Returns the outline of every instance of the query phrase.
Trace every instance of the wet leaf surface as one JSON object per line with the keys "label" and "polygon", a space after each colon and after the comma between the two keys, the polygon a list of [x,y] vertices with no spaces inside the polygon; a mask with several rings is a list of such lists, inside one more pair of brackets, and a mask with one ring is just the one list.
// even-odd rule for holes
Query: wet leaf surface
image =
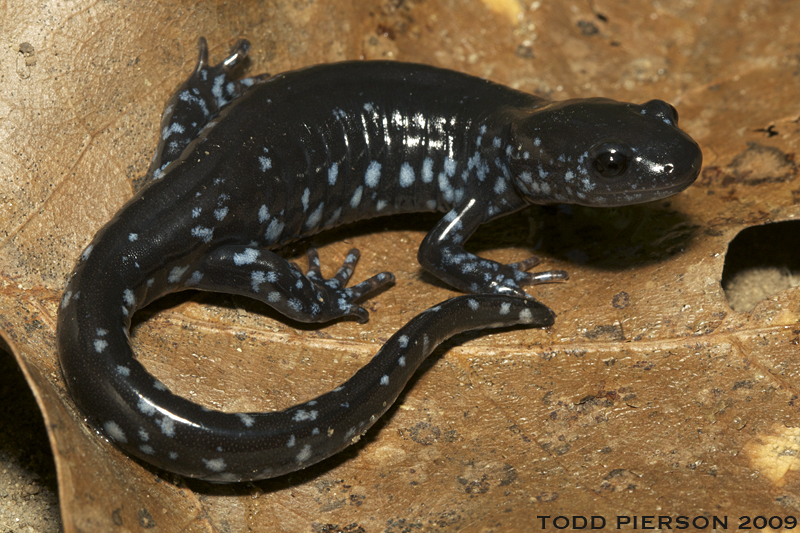
{"label": "wet leaf surface", "polygon": [[[791,288],[760,301],[749,314],[731,310],[720,282],[729,243],[745,228],[796,219],[800,60],[800,3],[750,1],[517,3],[510,0],[320,2],[264,3],[58,3],[9,6],[0,19],[7,40],[0,59],[0,131],[4,139],[0,160],[0,329],[19,362],[43,410],[56,458],[65,530],[296,531],[522,530],[542,515],[600,515],[612,526],[618,515],[727,516],[732,529],[741,515],[788,516],[800,513],[799,292]],[[697,184],[677,197],[654,204],[609,210],[535,207],[481,229],[470,242],[471,250],[507,263],[535,253],[543,258],[542,269],[567,269],[570,282],[532,288],[530,293],[557,311],[556,325],[547,330],[516,330],[455,338],[424,364],[396,406],[356,445],[332,459],[292,475],[253,484],[213,485],[177,478],[128,459],[87,427],[66,393],[57,362],[54,331],[60,291],[81,249],[138,187],[154,150],[162,105],[193,68],[197,36],[207,36],[215,62],[238,37],[251,40],[252,54],[245,73],[276,72],[316,63],[358,58],[414,61],[461,70],[555,99],[598,95],[639,102],[662,97],[678,107],[682,126],[702,144],[705,166]],[[186,293],[158,302],[138,315],[133,344],[145,366],[172,389],[210,407],[228,410],[281,409],[327,391],[357,371],[398,327],[425,308],[454,294],[418,267],[415,250],[435,218],[399,217],[343,228],[314,238],[329,273],[353,245],[363,251],[356,279],[390,268],[398,284],[367,302],[372,318],[366,327],[348,321],[315,328],[287,322],[261,304],[233,296]],[[780,267],[769,247],[759,252],[765,265]],[[307,242],[286,251],[299,258]]]}

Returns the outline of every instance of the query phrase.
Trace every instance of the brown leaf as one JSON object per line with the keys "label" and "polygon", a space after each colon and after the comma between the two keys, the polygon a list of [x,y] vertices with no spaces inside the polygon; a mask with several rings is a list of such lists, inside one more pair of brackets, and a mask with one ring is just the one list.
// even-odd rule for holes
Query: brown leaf
{"label": "brown leaf", "polygon": [[[4,151],[0,157],[0,325],[41,405],[56,456],[65,531],[157,530],[166,531],[513,531],[554,526],[538,516],[598,515],[614,526],[620,516],[657,516],[726,519],[733,529],[742,515],[786,517],[800,512],[800,419],[798,408],[800,292],[790,289],[760,302],[749,315],[730,309],[720,283],[727,245],[743,228],[796,218],[800,56],[800,3],[753,1],[521,3],[512,0],[301,2],[273,4],[246,2],[190,5],[174,3],[11,3],[6,10],[0,112]],[[534,247],[545,268],[571,271],[569,283],[536,287],[530,292],[558,313],[553,328],[462,336],[434,354],[385,418],[345,453],[301,472],[270,481],[223,486],[188,481],[153,470],[123,455],[85,424],[66,393],[57,362],[54,335],[57,301],[78,253],[139,185],[154,150],[162,105],[193,68],[198,36],[207,36],[215,62],[238,37],[253,43],[247,74],[360,57],[415,61],[461,70],[555,99],[601,95],[626,100],[668,99],[680,110],[682,126],[702,144],[706,164],[698,184],[675,198],[655,204],[610,210],[533,208],[482,229],[470,242],[471,249],[504,263],[524,258]],[[337,265],[352,245],[363,250],[357,280],[389,267],[398,277],[397,285],[368,302],[372,319],[366,327],[348,321],[320,328],[289,324],[265,307],[242,298],[200,294],[167,298],[141,313],[134,334],[135,349],[146,366],[172,389],[210,407],[228,410],[280,409],[329,390],[358,370],[394,331],[418,312],[454,293],[419,268],[415,250],[435,218],[400,217],[338,230],[316,238],[324,265]]]}

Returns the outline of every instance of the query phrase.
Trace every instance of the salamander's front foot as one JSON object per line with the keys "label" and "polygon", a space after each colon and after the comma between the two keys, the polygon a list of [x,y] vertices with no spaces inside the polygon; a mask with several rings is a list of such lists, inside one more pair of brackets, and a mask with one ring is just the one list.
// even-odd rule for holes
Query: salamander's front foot
{"label": "salamander's front foot", "polygon": [[519,273],[518,276],[522,278],[521,285],[532,285],[555,282],[566,281],[569,277],[568,271],[560,270],[556,270],[532,273],[526,271],[541,262],[539,258],[534,256],[519,262],[506,265]]}
{"label": "salamander's front foot", "polygon": [[565,281],[569,278],[568,272],[561,270],[556,270],[532,273],[526,271],[541,262],[538,257],[530,257],[522,261],[506,265],[498,265],[499,267],[494,273],[493,279],[486,285],[484,290],[474,291],[476,292],[493,293],[531,298],[523,289],[523,286]]}
{"label": "salamander's front foot", "polygon": [[309,268],[305,276],[315,286],[317,293],[316,298],[322,309],[322,313],[332,318],[347,316],[354,316],[360,324],[368,321],[369,315],[366,309],[353,303],[359,299],[373,293],[377,290],[394,282],[395,278],[391,272],[382,272],[368,279],[349,288],[345,288],[353,273],[360,257],[359,249],[350,249],[342,265],[335,276],[329,279],[322,278],[319,257],[316,248],[309,248],[307,253]]}

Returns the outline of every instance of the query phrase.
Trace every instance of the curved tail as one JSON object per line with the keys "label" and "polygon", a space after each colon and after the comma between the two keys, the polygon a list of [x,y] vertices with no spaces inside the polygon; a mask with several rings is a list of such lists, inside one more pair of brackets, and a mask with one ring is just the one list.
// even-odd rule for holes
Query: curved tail
{"label": "curved tail", "polygon": [[260,413],[226,413],[207,409],[172,393],[135,359],[128,340],[130,317],[139,304],[147,301],[147,281],[137,288],[126,288],[120,276],[93,276],[103,261],[93,262],[91,249],[83,257],[69,283],[61,304],[57,331],[61,363],[67,385],[75,401],[92,423],[125,452],[176,474],[220,482],[264,479],[297,470],[332,456],[360,438],[392,404],[422,361],[444,340],[463,331],[519,325],[541,327],[553,324],[553,311],[533,299],[494,295],[461,296],[446,301],[418,315],[394,334],[367,365],[339,387],[308,402],[278,412]]}

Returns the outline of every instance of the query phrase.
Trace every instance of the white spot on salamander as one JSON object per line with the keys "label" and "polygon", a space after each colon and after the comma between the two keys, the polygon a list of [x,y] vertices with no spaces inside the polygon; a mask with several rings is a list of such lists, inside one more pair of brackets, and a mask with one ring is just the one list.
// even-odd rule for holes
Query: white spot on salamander
{"label": "white spot on salamander", "polygon": [[261,284],[263,284],[266,280],[266,276],[265,272],[261,271],[253,271],[251,274],[251,287],[254,293],[258,293]]}
{"label": "white spot on salamander", "polygon": [[136,233],[130,233],[128,236],[129,241],[131,242],[135,242],[138,238],[138,234]]}
{"label": "white spot on salamander", "polygon": [[351,198],[350,203],[351,208],[356,209],[360,204],[363,192],[363,186],[358,186],[355,190]]}
{"label": "white spot on salamander", "polygon": [[200,238],[207,243],[211,241],[213,237],[213,228],[209,228],[200,226],[197,226],[191,230],[191,235],[195,237]]}
{"label": "white spot on salamander", "polygon": [[139,411],[146,415],[151,416],[155,414],[156,410],[154,405],[143,398],[140,398],[139,403],[138,401],[137,407]]}
{"label": "white spot on salamander", "polygon": [[152,446],[148,445],[141,445],[140,447],[139,445],[139,450],[143,453],[147,455],[152,455],[154,454],[154,450]]}
{"label": "white spot on salamander", "polygon": [[204,459],[201,459],[205,465],[207,469],[216,472],[222,472],[227,466],[223,458],[219,458],[215,459],[208,460]]}
{"label": "white spot on salamander", "polygon": [[408,188],[414,183],[415,179],[415,175],[414,171],[409,163],[405,161],[401,167],[399,177],[399,183],[402,188]]}
{"label": "white spot on salamander", "polygon": [[315,421],[318,415],[318,411],[314,410],[308,411],[300,409],[296,412],[292,420],[296,422],[309,421]]}
{"label": "white spot on salamander", "polygon": [[328,182],[329,186],[334,186],[337,180],[338,172],[338,163],[333,162],[328,170]]}
{"label": "white spot on salamander", "polygon": [[311,229],[316,228],[319,224],[321,219],[324,206],[324,202],[321,202],[318,206],[308,217],[306,221],[305,225],[307,229]]}
{"label": "white spot on salamander", "polygon": [[287,302],[287,306],[291,309],[300,314],[303,310],[303,304],[299,299],[295,298],[290,298]]}
{"label": "white spot on salamander", "polygon": [[123,293],[123,300],[125,304],[129,307],[132,307],[135,303],[135,296],[133,292],[129,289],[126,289]]}
{"label": "white spot on salamander", "polygon": [[385,386],[389,384],[390,380],[388,375],[384,375],[381,377],[380,384],[384,386]]}
{"label": "white spot on salamander", "polygon": [[291,448],[295,446],[296,442],[295,436],[293,435],[292,434],[286,444],[287,448]]}
{"label": "white spot on salamander", "polygon": [[306,444],[296,456],[296,460],[298,464],[301,464],[308,460],[312,455],[312,449],[310,445]]}
{"label": "white spot on salamander", "polygon": [[170,125],[169,127],[165,127],[162,131],[162,139],[165,140],[171,135],[176,133],[179,134],[183,133],[186,129],[180,124],[176,122]]}
{"label": "white spot on salamander", "polygon": [[104,340],[100,339],[95,339],[94,342],[94,347],[96,352],[98,353],[102,353],[108,345],[108,342]]}
{"label": "white spot on salamander", "polygon": [[509,303],[502,303],[499,312],[500,315],[505,315],[509,314],[511,306],[511,304]]}
{"label": "white spot on salamander", "polygon": [[371,161],[366,171],[365,176],[365,184],[371,188],[375,188],[378,184],[380,178],[381,164],[376,161]]}
{"label": "white spot on salamander", "polygon": [[127,367],[122,365],[118,365],[117,364],[116,369],[117,374],[124,377],[128,377],[130,374],[130,369]]}
{"label": "white spot on salamander", "polygon": [[258,215],[259,223],[263,223],[267,221],[270,217],[267,206],[266,205],[262,205],[259,210]]}
{"label": "white spot on salamander", "polygon": [[198,271],[194,271],[190,277],[185,283],[186,286],[197,286],[203,278],[204,274]]}
{"label": "white spot on salamander", "polygon": [[449,177],[453,177],[456,171],[457,165],[454,159],[448,157],[445,158],[444,165],[444,170],[445,174]]}
{"label": "white spot on salamander", "polygon": [[256,249],[251,248],[247,248],[244,252],[240,253],[234,253],[233,258],[234,264],[238,266],[253,264],[259,256],[260,252]]}
{"label": "white spot on salamander", "polygon": [[188,265],[181,267],[173,267],[170,272],[167,279],[168,283],[174,284],[179,282],[189,267]]}
{"label": "white spot on salamander", "polygon": [[275,217],[270,223],[266,231],[265,236],[267,242],[271,244],[277,242],[285,226],[283,222],[278,221]]}
{"label": "white spot on salamander", "polygon": [[217,221],[222,221],[227,215],[229,211],[229,207],[220,207],[222,208],[215,209],[214,212],[214,216]]}
{"label": "white spot on salamander", "polygon": [[113,421],[107,421],[103,426],[106,433],[111,439],[117,442],[123,443],[127,443],[127,438],[123,431],[119,425]]}
{"label": "white spot on salamander", "polygon": [[158,425],[159,425],[163,434],[169,437],[174,437],[175,433],[175,421],[171,418],[165,417],[158,421]]}
{"label": "white spot on salamander", "polygon": [[245,413],[237,413],[237,416],[246,427],[251,427],[255,424],[253,423],[255,422],[253,417]]}
{"label": "white spot on salamander", "polygon": [[433,179],[433,161],[430,157],[426,157],[423,161],[421,176],[423,183],[431,183]]}
{"label": "white spot on salamander", "polygon": [[258,157],[259,162],[261,171],[264,172],[272,168],[272,162],[270,158],[263,156]]}
{"label": "white spot on salamander", "polygon": [[438,182],[439,188],[442,193],[446,201],[451,202],[454,198],[454,193],[453,188],[450,183],[445,173],[440,173],[438,177]]}

